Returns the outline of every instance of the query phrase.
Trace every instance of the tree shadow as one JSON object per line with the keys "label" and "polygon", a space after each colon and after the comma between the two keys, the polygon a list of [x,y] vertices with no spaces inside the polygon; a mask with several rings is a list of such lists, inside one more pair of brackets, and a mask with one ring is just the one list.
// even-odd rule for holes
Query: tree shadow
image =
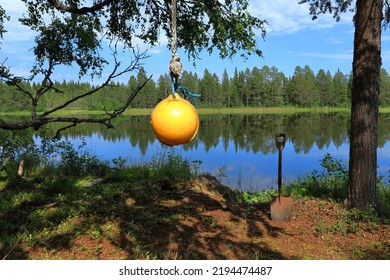
{"label": "tree shadow", "polygon": [[[270,224],[264,209],[260,208],[251,214],[242,205],[234,200],[234,191],[210,180],[204,182],[177,184],[172,185],[167,189],[145,182],[128,182],[112,184],[107,183],[87,188],[68,185],[62,188],[58,187],[54,191],[46,187],[36,187],[29,190],[18,191],[9,188],[1,191],[8,197],[9,207],[3,208],[0,218],[2,222],[0,256],[9,259],[21,259],[38,258],[29,254],[34,250],[50,252],[57,258],[76,258],[106,259],[110,258],[141,259],[149,258],[156,259],[287,259],[283,254],[272,249],[261,238],[266,234],[277,234],[281,229]],[[93,252],[83,252],[83,246],[75,241],[79,238],[92,240],[97,248],[104,252],[108,243],[110,251],[116,250],[117,254],[110,255]],[[10,206],[24,191],[26,198],[16,205]]]}

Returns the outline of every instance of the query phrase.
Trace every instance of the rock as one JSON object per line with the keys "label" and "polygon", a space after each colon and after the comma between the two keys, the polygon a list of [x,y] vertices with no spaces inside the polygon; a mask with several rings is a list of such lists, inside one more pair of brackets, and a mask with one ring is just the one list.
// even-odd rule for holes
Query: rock
{"label": "rock", "polygon": [[104,181],[103,180],[102,178],[98,178],[94,180],[86,183],[82,186],[86,187],[90,187],[100,183]]}

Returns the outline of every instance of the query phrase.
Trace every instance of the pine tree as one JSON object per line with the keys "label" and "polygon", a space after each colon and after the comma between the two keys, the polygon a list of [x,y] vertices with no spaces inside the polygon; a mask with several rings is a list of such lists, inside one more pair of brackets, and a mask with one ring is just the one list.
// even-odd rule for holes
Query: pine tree
{"label": "pine tree", "polygon": [[325,70],[321,69],[317,72],[316,79],[316,85],[319,96],[320,102],[319,106],[330,106],[331,103],[333,98],[332,93],[332,76],[330,72],[330,71],[325,72]]}
{"label": "pine tree", "polygon": [[346,106],[349,104],[348,93],[348,81],[346,76],[338,69],[338,70],[333,77],[332,84],[333,102],[332,106],[337,106],[341,107]]}
{"label": "pine tree", "polygon": [[226,69],[225,67],[222,77],[221,86],[221,90],[223,97],[223,105],[227,107],[232,107],[231,96],[232,94],[230,80]]}

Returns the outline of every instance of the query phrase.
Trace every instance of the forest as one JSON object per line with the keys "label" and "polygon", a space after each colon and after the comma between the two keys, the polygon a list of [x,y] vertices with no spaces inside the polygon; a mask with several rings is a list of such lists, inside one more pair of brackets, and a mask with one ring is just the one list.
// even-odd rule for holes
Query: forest
{"label": "forest", "polygon": [[[205,68],[202,78],[196,73],[184,71],[179,79],[179,84],[187,88],[190,92],[202,95],[196,101],[196,106],[203,107],[277,107],[283,106],[302,107],[350,107],[352,77],[351,73],[346,74],[338,71],[332,75],[329,71],[321,69],[316,73],[307,65],[303,67],[297,66],[292,77],[288,77],[275,67],[264,66],[260,68],[247,69],[243,71],[235,69],[233,77],[229,77],[226,69],[220,78]],[[139,83],[143,82],[149,77],[144,68],[141,68],[138,74],[130,76],[128,83],[117,83],[113,82],[93,96],[83,98],[65,108],[69,110],[113,110],[121,106],[126,99],[129,92],[135,89]],[[64,81],[55,81],[53,93],[44,95],[37,108],[41,111],[48,110],[70,99],[94,88],[94,85],[86,82]],[[131,103],[131,108],[153,108],[157,103],[171,93],[171,78],[166,74],[150,80]],[[0,112],[11,112],[30,111],[30,101],[23,92],[12,86],[0,81]],[[390,77],[386,70],[381,69],[381,90],[379,98],[379,107],[390,106]],[[25,81],[21,84],[24,91],[32,92],[40,87],[38,83]]]}

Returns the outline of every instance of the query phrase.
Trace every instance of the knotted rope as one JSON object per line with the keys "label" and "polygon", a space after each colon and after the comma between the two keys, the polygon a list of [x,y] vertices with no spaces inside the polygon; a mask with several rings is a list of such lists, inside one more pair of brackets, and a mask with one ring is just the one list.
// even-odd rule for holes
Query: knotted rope
{"label": "knotted rope", "polygon": [[170,72],[172,89],[172,95],[175,99],[177,91],[181,91],[185,98],[188,99],[191,103],[195,103],[195,97],[199,97],[202,95],[192,93],[185,87],[178,85],[178,78],[183,70],[182,65],[180,61],[180,58],[177,53],[177,4],[176,0],[172,0],[172,5],[171,9],[172,15],[171,21],[172,39],[172,57],[169,64],[169,68]]}
{"label": "knotted rope", "polygon": [[183,69],[180,60],[179,56],[177,54],[177,17],[177,5],[176,0],[172,0],[172,5],[171,9],[172,15],[171,21],[172,39],[172,57],[169,66],[172,82],[172,93],[175,98],[175,88],[176,90],[175,84],[177,84],[177,80],[181,73]]}

